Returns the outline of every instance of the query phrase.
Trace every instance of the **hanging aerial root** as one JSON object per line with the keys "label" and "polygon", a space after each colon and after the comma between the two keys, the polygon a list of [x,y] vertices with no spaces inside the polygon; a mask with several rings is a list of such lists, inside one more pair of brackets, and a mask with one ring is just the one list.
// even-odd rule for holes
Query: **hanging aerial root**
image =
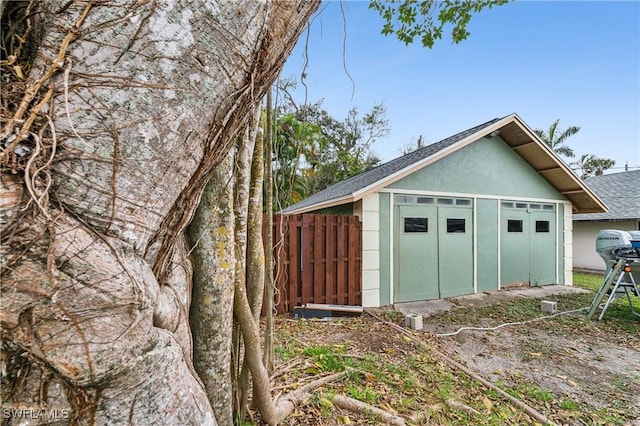
{"label": "hanging aerial root", "polygon": [[[62,42],[57,55],[46,72],[33,84],[27,86],[22,99],[17,110],[11,119],[8,121],[0,135],[0,139],[6,139],[14,130],[14,126],[22,122],[24,116],[28,108],[32,103],[42,87],[48,82],[63,65],[67,49],[69,45],[77,36],[78,31],[83,23],[92,7],[92,3],[89,2],[76,22],[68,32]],[[52,94],[51,88],[45,97],[31,110],[30,116],[24,123],[17,136],[0,154],[0,160],[29,134],[30,128],[37,115],[48,101]]]}
{"label": "hanging aerial root", "polygon": [[[24,245],[25,238],[23,230],[39,216],[49,223],[53,223],[58,215],[50,210],[50,191],[52,184],[50,168],[56,157],[58,143],[52,118],[49,114],[53,111],[56,88],[53,81],[55,76],[64,64],[70,44],[78,37],[78,32],[92,8],[92,2],[88,2],[75,22],[62,38],[55,57],[39,75],[32,70],[41,44],[40,17],[46,12],[41,2],[35,0],[28,2],[8,3],[2,8],[4,55],[1,62],[3,82],[0,88],[0,119],[2,126],[0,133],[0,177],[3,189],[10,186],[12,190],[10,203],[0,205],[2,212],[0,219],[3,246]],[[21,257],[19,250],[4,266],[9,266]]]}

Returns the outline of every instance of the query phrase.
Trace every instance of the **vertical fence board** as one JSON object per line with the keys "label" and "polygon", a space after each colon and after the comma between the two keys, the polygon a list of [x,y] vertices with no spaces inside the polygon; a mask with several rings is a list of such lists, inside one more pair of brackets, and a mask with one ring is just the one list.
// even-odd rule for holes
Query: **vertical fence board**
{"label": "vertical fence board", "polygon": [[363,259],[363,252],[362,223],[360,220],[355,220],[355,230],[357,241],[357,248],[354,254],[356,257],[356,279],[353,285],[354,290],[357,296],[355,304],[358,305],[362,305],[362,281]]}
{"label": "vertical fence board", "polygon": [[352,216],[349,218],[348,239],[348,281],[347,286],[348,300],[348,304],[353,305],[357,304],[358,295],[356,294],[357,290],[355,287],[355,283],[357,279],[357,270],[358,264],[356,260],[356,256],[360,256],[357,252],[359,246],[358,241],[359,236],[357,228],[355,228],[354,224],[357,218]]}
{"label": "vertical fence board", "polygon": [[336,248],[337,244],[336,227],[336,216],[326,216],[325,247],[326,247],[325,256],[326,261],[325,264],[326,299],[326,303],[331,304],[337,304],[337,294],[335,268],[336,262]]}
{"label": "vertical fence board", "polygon": [[348,302],[346,298],[347,292],[347,276],[346,272],[347,244],[347,238],[346,227],[347,225],[345,216],[339,216],[337,219],[337,224],[336,237],[338,245],[337,250],[336,277],[337,277],[337,299],[336,303],[340,305],[347,304]]}
{"label": "vertical fence board", "polygon": [[299,281],[301,253],[300,250],[300,239],[302,223],[301,222],[301,215],[291,215],[289,218],[289,251],[288,255],[289,259],[288,281],[286,286],[288,295],[288,303],[289,301],[287,312],[291,312],[295,306],[297,306],[301,303],[300,298],[300,292],[298,291],[300,283]]}
{"label": "vertical fence board", "polygon": [[325,222],[325,216],[321,215],[315,215],[314,220],[314,241],[313,246],[314,258],[313,291],[313,303],[325,303],[324,299],[326,298],[325,292],[326,284],[324,279],[325,277],[325,265],[324,258],[325,254],[323,248],[324,244]]}
{"label": "vertical fence board", "polygon": [[302,271],[301,296],[301,304],[313,303],[314,267],[313,261],[314,253],[314,217],[311,215],[302,215],[302,252],[303,256],[301,261]]}

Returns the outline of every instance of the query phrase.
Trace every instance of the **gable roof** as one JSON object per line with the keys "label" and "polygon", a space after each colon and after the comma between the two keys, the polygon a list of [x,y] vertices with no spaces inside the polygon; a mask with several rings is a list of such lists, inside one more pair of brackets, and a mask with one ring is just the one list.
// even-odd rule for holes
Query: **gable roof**
{"label": "gable roof", "polygon": [[600,213],[606,211],[606,206],[568,167],[545,143],[540,140],[515,113],[505,117],[494,119],[395,159],[329,187],[285,209],[283,213],[302,213],[344,204],[356,201],[460,149],[481,138],[498,134],[518,154],[526,161],[557,190],[572,202],[575,213]]}
{"label": "gable roof", "polygon": [[581,221],[606,220],[640,220],[640,170],[636,170],[590,177],[584,181],[607,205],[610,209],[605,213],[578,214],[574,216],[572,220]]}

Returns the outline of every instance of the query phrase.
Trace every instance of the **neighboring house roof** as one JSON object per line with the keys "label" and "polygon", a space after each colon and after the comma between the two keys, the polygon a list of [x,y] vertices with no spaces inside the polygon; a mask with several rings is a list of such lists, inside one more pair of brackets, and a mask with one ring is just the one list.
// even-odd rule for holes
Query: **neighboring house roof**
{"label": "neighboring house roof", "polygon": [[579,221],[640,220],[640,170],[636,170],[590,177],[584,181],[607,205],[610,209],[605,213],[582,214],[574,215],[573,220]]}
{"label": "neighboring house roof", "polygon": [[494,119],[395,159],[329,187],[285,209],[283,213],[302,213],[344,204],[356,201],[462,148],[479,139],[497,134],[555,188],[572,202],[575,213],[600,213],[606,211],[606,206],[570,169],[515,113],[505,117]]}

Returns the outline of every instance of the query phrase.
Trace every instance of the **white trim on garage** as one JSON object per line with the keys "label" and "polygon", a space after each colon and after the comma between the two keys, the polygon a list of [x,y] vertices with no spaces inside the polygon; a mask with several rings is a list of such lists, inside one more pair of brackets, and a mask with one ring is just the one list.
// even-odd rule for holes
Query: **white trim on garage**
{"label": "white trim on garage", "polygon": [[473,223],[472,236],[472,240],[473,248],[472,246],[473,266],[473,292],[475,295],[478,291],[478,271],[477,258],[478,260],[477,251],[477,213],[477,198],[473,196],[472,201],[472,217]]}
{"label": "white trim on garage", "polygon": [[571,286],[573,285],[573,232],[572,207],[571,203],[565,202],[563,207],[564,213],[563,220],[564,224],[563,231],[563,256],[564,272],[563,270],[564,278],[564,285]]}

